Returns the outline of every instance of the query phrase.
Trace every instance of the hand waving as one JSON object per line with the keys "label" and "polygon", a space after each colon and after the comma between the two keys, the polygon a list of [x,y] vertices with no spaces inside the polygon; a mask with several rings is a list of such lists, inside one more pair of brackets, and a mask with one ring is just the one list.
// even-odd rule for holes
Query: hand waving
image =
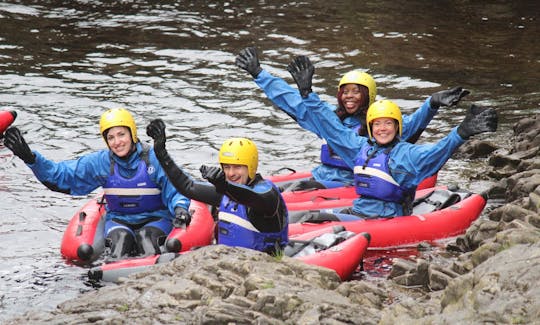
{"label": "hand waving", "polygon": [[164,122],[160,119],[153,119],[147,127],[146,132],[147,130],[147,135],[154,139],[154,150],[157,156],[159,156],[164,153],[165,149],[166,136],[165,131],[166,127]]}
{"label": "hand waving", "polygon": [[5,132],[4,137],[4,145],[8,148],[18,157],[28,164],[33,164],[35,161],[35,156],[30,149],[20,131],[17,127],[9,127]]}
{"label": "hand waving", "polygon": [[207,180],[215,186],[218,193],[225,193],[227,185],[227,183],[225,175],[221,168],[217,167],[211,167],[204,165],[200,166],[200,171],[203,178]]}
{"label": "hand waving", "polygon": [[296,83],[301,94],[302,98],[306,98],[312,91],[312,79],[314,72],[314,67],[307,56],[298,56],[287,66],[287,70],[289,71]]}
{"label": "hand waving", "polygon": [[256,49],[253,47],[247,47],[241,51],[236,58],[235,64],[239,67],[245,70],[252,75],[255,79],[262,70],[260,66],[258,58]]}
{"label": "hand waving", "polygon": [[457,104],[461,99],[470,93],[468,90],[465,90],[460,87],[455,87],[449,90],[440,91],[432,94],[430,101],[430,106],[435,109],[437,109],[441,106],[453,106]]}
{"label": "hand waving", "polygon": [[463,120],[458,127],[457,131],[460,136],[464,139],[468,139],[470,136],[486,132],[492,132],[496,131],[498,123],[498,118],[496,110],[492,108],[486,108],[478,106],[473,104],[469,109],[466,116]]}

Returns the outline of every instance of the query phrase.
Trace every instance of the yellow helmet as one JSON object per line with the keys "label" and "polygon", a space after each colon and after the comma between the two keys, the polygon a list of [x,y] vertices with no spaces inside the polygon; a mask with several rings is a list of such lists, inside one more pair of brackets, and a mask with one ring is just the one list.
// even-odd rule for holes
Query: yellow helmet
{"label": "yellow helmet", "polygon": [[225,140],[219,152],[219,164],[234,164],[247,166],[248,170],[248,175],[250,179],[254,179],[258,165],[258,151],[256,145],[250,140],[246,138],[232,138]]}
{"label": "yellow helmet", "polygon": [[130,112],[123,108],[114,108],[116,109],[111,109],[102,114],[100,121],[100,132],[104,138],[106,143],[107,141],[103,133],[110,128],[117,126],[124,126],[129,128],[131,133],[132,139],[135,144],[138,141],[137,136],[137,130],[134,119]]}
{"label": "yellow helmet", "polygon": [[371,75],[367,73],[363,72],[359,70],[354,70],[344,74],[340,81],[338,85],[338,92],[342,85],[347,84],[355,84],[362,85],[368,88],[369,100],[369,105],[373,104],[375,100],[377,93],[376,85],[375,81]]}
{"label": "yellow helmet", "polygon": [[403,135],[402,134],[402,115],[399,106],[393,102],[389,100],[378,100],[369,107],[367,113],[366,117],[366,121],[368,132],[370,138],[372,137],[371,126],[371,122],[375,119],[384,117],[388,118],[392,118],[398,121],[399,131],[399,136]]}

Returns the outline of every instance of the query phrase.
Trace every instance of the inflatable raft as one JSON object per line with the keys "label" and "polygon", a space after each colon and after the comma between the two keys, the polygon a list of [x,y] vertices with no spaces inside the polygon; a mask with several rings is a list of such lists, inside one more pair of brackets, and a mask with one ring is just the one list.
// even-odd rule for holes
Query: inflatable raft
{"label": "inflatable raft", "polygon": [[[346,231],[344,227],[327,227],[316,235],[304,234],[291,241],[284,251],[284,255],[294,258],[311,265],[315,265],[331,269],[335,271],[341,280],[348,280],[360,264],[369,244],[370,239],[370,235],[366,233],[356,234],[350,231]],[[144,271],[154,265],[169,262],[177,258],[181,258],[190,252],[182,252],[180,253],[169,253],[141,258],[135,258],[117,262],[105,264],[93,268],[88,271],[88,276],[91,281],[117,282],[120,277],[125,277],[131,274]]]}
{"label": "inflatable raft", "polygon": [[[431,241],[456,236],[465,232],[472,222],[478,218],[486,205],[486,199],[483,195],[442,187],[418,191],[417,194],[412,215],[389,218],[362,219],[354,215],[335,213],[336,210],[302,210],[303,216],[298,217],[289,224],[289,235],[291,239],[298,235],[305,233],[315,234],[319,231],[324,232],[327,226],[344,226],[347,230],[357,233],[366,232],[371,235],[370,248],[389,248],[418,243],[424,241]],[[327,201],[329,208],[351,206],[352,200],[348,199]],[[295,219],[294,212],[290,211],[291,218]]]}
{"label": "inflatable raft", "polygon": [[[355,195],[348,195],[352,192],[346,192],[345,188],[341,188],[341,193],[339,188],[329,189],[333,191],[331,196],[327,196],[317,195],[313,197],[309,197],[305,191],[281,193],[286,202],[289,214],[289,223],[307,222],[306,216],[313,215],[313,211],[319,213],[321,212],[333,214],[343,209],[349,208],[353,205],[353,201],[359,196]],[[417,190],[415,194],[415,200],[422,198],[431,193],[436,189],[448,189],[444,185],[432,188]],[[358,220],[358,217],[352,216],[341,215],[341,221]],[[294,195],[300,195],[304,200],[294,198]],[[344,194],[343,196],[339,196],[339,194]]]}
{"label": "inflatable raft", "polygon": [[[311,178],[311,172],[297,172],[291,169],[290,172],[286,174],[281,174],[266,176],[265,178],[272,181],[277,186],[285,189],[282,193],[284,200],[288,203],[294,203],[298,202],[311,201],[317,198],[339,199],[350,198],[354,198],[358,197],[353,186],[340,187],[320,189],[316,188],[304,190],[299,190],[293,191],[287,189],[291,183],[309,179]],[[438,175],[436,174],[423,180],[416,189],[421,190],[435,187]]]}
{"label": "inflatable raft", "polygon": [[[61,255],[67,260],[76,264],[88,264],[98,259],[104,252],[105,248],[104,227],[105,221],[104,217],[106,212],[105,207],[104,197],[100,195],[85,204],[82,208],[73,215],[64,233],[61,245]],[[174,228],[167,238],[164,244],[164,249],[168,252],[176,253],[189,250],[194,247],[208,245],[213,241],[215,223],[208,206],[206,204],[192,200],[190,206],[190,212],[192,215],[192,220],[190,224],[187,228]]]}
{"label": "inflatable raft", "polygon": [[6,129],[13,123],[17,116],[17,115],[15,111],[0,111],[0,139],[3,138],[3,135]]}

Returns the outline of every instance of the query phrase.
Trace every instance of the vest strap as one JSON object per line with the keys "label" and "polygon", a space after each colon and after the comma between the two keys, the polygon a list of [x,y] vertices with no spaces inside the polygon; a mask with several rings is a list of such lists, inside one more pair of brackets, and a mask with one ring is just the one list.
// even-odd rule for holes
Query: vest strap
{"label": "vest strap", "polygon": [[105,188],[104,190],[105,194],[112,195],[132,196],[151,195],[157,195],[161,194],[161,190],[157,188]]}
{"label": "vest strap", "polygon": [[378,177],[379,178],[384,180],[397,186],[400,186],[390,175],[378,169],[370,167],[355,166],[354,171],[355,174],[361,174]]}
{"label": "vest strap", "polygon": [[224,212],[219,212],[218,217],[220,221],[225,221],[242,227],[251,231],[259,233],[260,231],[250,222],[236,215],[230,213]]}

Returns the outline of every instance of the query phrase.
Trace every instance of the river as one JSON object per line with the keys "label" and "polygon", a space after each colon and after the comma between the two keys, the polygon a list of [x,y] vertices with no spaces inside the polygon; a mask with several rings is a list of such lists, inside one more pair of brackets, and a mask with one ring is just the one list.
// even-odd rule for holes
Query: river
{"label": "river", "polygon": [[[123,106],[133,112],[143,141],[149,141],[144,128],[154,118],[162,118],[168,126],[168,148],[175,160],[197,176],[200,164],[216,164],[218,147],[226,137],[248,136],[258,144],[260,155],[259,172],[266,174],[285,166],[299,170],[317,165],[321,140],[299,127],[285,114],[273,107],[247,73],[234,65],[235,55],[246,46],[257,46],[263,68],[294,83],[284,67],[297,55],[308,55],[315,64],[314,90],[334,104],[338,80],[346,72],[355,68],[367,70],[377,81],[378,97],[393,99],[408,113],[413,112],[432,92],[460,85],[472,91],[458,107],[441,110],[422,137],[422,142],[436,141],[461,121],[470,103],[498,108],[501,124],[497,133],[483,136],[502,146],[508,144],[513,123],[522,117],[540,112],[540,26],[539,21],[540,3],[531,1],[319,1],[280,2],[260,1],[178,1],[81,1],[18,1],[0,2],[0,109],[15,110],[19,115],[14,124],[22,130],[31,148],[56,161],[73,158],[105,147],[98,128],[99,116],[108,108]],[[71,197],[50,191],[37,181],[29,169],[0,143],[0,321],[33,309],[51,310],[58,304],[92,288],[84,284],[86,270],[65,264],[59,251],[62,234],[70,218],[89,197]],[[439,175],[439,184],[457,183],[474,191],[485,190],[490,182],[474,174],[484,160],[464,161],[451,159]]]}

